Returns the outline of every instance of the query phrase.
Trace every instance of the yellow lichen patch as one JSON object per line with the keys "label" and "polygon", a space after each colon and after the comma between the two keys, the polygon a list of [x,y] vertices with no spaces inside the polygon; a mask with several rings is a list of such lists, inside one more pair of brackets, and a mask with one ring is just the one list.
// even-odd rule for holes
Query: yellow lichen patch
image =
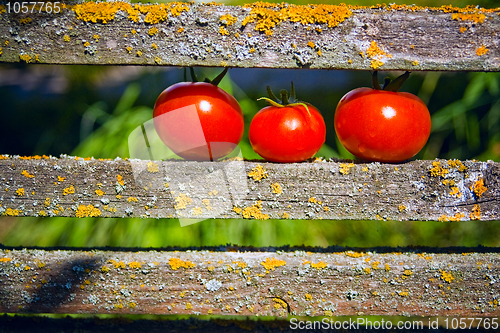
{"label": "yellow lichen patch", "polygon": [[3,257],[5,258],[0,258],[0,262],[10,262],[12,259],[8,257]]}
{"label": "yellow lichen patch", "polygon": [[477,204],[475,204],[473,208],[472,213],[469,214],[469,218],[472,220],[480,220],[481,214],[481,210],[479,205]]}
{"label": "yellow lichen patch", "polygon": [[406,291],[402,291],[398,293],[400,295],[398,296],[406,297],[410,294]]}
{"label": "yellow lichen patch", "polygon": [[375,270],[379,269],[378,265],[380,264],[380,261],[374,261],[371,266],[371,268]]}
{"label": "yellow lichen patch", "polygon": [[266,261],[261,262],[261,265],[267,270],[275,270],[276,267],[278,267],[286,265],[286,263],[284,260],[280,260],[275,258],[266,258]]}
{"label": "yellow lichen patch", "polygon": [[23,196],[25,195],[24,188],[18,188],[16,191],[16,195],[19,196]]}
{"label": "yellow lichen patch", "polygon": [[481,178],[477,180],[470,188],[476,198],[481,198],[482,195],[487,191],[487,187],[485,186],[484,185],[484,180]]}
{"label": "yellow lichen patch", "polygon": [[352,163],[347,164],[343,163],[341,163],[339,168],[339,172],[344,175],[345,175],[349,174],[350,170],[350,169],[354,167],[354,164]]}
{"label": "yellow lichen patch", "polygon": [[412,274],[414,273],[410,270],[406,269],[403,273],[403,275],[408,276],[414,275]]}
{"label": "yellow lichen patch", "polygon": [[57,177],[59,182],[62,182],[67,178],[59,176]]}
{"label": "yellow lichen patch", "polygon": [[96,195],[101,196],[103,196],[105,193],[100,189],[96,189],[98,190],[95,190]]}
{"label": "yellow lichen patch", "polygon": [[205,207],[207,210],[211,210],[212,208],[210,204],[210,200],[208,199],[204,199],[203,198],[202,203]]}
{"label": "yellow lichen patch", "polygon": [[128,265],[130,268],[135,269],[141,268],[142,264],[141,266],[141,263],[134,261],[132,263],[131,261]]}
{"label": "yellow lichen patch", "polygon": [[467,27],[460,27],[460,33],[465,33],[463,32],[467,31]]}
{"label": "yellow lichen patch", "polygon": [[274,308],[277,310],[281,308],[286,309],[288,309],[288,304],[286,302],[279,298],[273,298],[274,303],[275,301]]}
{"label": "yellow lichen patch", "polygon": [[151,27],[148,31],[148,35],[153,36],[158,33],[158,29],[155,27]]}
{"label": "yellow lichen patch", "polygon": [[318,269],[319,270],[324,268],[327,267],[328,264],[325,262],[321,261],[317,263],[312,263],[310,264],[312,268]]}
{"label": "yellow lichen patch", "polygon": [[89,47],[90,45],[90,43],[89,42],[85,42],[83,45],[85,46],[83,47]]}
{"label": "yellow lichen patch", "polygon": [[69,194],[73,194],[75,193],[75,189],[73,185],[72,185],[68,187],[63,189],[63,195],[65,196]]}
{"label": "yellow lichen patch", "polygon": [[329,28],[334,27],[343,22],[346,18],[350,17],[352,13],[347,6],[343,4],[339,5],[295,5],[283,3],[279,4],[275,4],[264,2],[257,2],[243,6],[251,9],[249,16],[245,17],[241,26],[245,26],[249,23],[256,22],[255,30],[263,32],[267,35],[272,35],[272,30],[278,23],[286,21],[299,22],[303,25],[314,24],[327,24]]}
{"label": "yellow lichen patch", "polygon": [[284,218],[282,219],[286,219],[290,218],[290,216],[287,212],[283,212],[282,217]]}
{"label": "yellow lichen patch", "polygon": [[90,204],[86,206],[84,205],[79,205],[77,210],[76,213],[76,217],[82,218],[83,217],[96,217],[101,216],[101,211],[97,208]]}
{"label": "yellow lichen patch", "polygon": [[447,161],[448,165],[452,168],[459,168],[457,169],[461,172],[463,172],[467,171],[467,167],[465,167],[461,161],[457,159],[453,159],[455,160],[449,160]]}
{"label": "yellow lichen patch", "polygon": [[220,21],[227,26],[231,25],[237,22],[237,17],[235,17],[230,14],[226,14],[220,17]]}
{"label": "yellow lichen patch", "polygon": [[32,61],[32,57],[30,55],[26,54],[20,54],[19,56],[20,60],[25,61],[23,62],[30,63]]}
{"label": "yellow lichen patch", "polygon": [[372,59],[381,59],[385,56],[390,58],[392,55],[387,53],[380,48],[377,44],[376,41],[372,41],[369,48],[366,51],[367,58],[368,57]]}
{"label": "yellow lichen patch", "polygon": [[102,266],[101,268],[101,272],[104,273],[108,273],[110,270],[110,268],[106,266]]}
{"label": "yellow lichen patch", "polygon": [[21,18],[20,21],[21,24],[27,24],[31,22],[33,20],[29,17],[25,18]]}
{"label": "yellow lichen patch", "polygon": [[126,200],[129,202],[138,202],[138,198],[136,197],[130,197]]}
{"label": "yellow lichen patch", "polygon": [[227,29],[224,26],[220,26],[219,31],[220,34],[224,36],[230,35],[229,34],[229,33]]}
{"label": "yellow lichen patch", "polygon": [[27,170],[24,170],[20,173],[27,178],[34,178],[35,176],[31,174],[28,173]]}
{"label": "yellow lichen patch", "polygon": [[119,185],[124,186],[124,182],[123,178],[119,173],[117,176],[117,181]]}
{"label": "yellow lichen patch", "polygon": [[452,275],[451,273],[452,272],[448,273],[445,271],[440,270],[441,272],[441,274],[440,279],[448,283],[450,283],[455,279]]}
{"label": "yellow lichen patch", "polygon": [[282,192],[282,189],[279,183],[274,183],[270,185],[271,187],[272,193],[279,194],[283,193]]}
{"label": "yellow lichen patch", "polygon": [[123,261],[119,261],[119,262],[113,259],[110,259],[108,262],[112,264],[113,264],[113,265],[116,269],[120,268],[125,269],[126,267],[125,263]]}
{"label": "yellow lichen patch", "polygon": [[190,197],[185,194],[182,193],[174,199],[176,204],[174,206],[175,209],[186,209],[189,204],[193,203],[193,201]]}
{"label": "yellow lichen patch", "polygon": [[199,215],[202,214],[202,208],[200,207],[196,207],[192,209],[192,213],[195,215]]}
{"label": "yellow lichen patch", "polygon": [[483,23],[486,17],[484,14],[480,13],[453,13],[452,15],[452,19],[455,20],[468,21],[476,23]]}
{"label": "yellow lichen patch", "polygon": [[177,29],[177,33],[182,33],[184,31],[184,27],[180,27]]}
{"label": "yellow lichen patch", "polygon": [[136,54],[137,57],[141,57],[142,56],[142,52],[141,51],[137,51]]}
{"label": "yellow lichen patch", "polygon": [[449,170],[440,166],[440,161],[435,161],[433,162],[432,163],[432,168],[429,170],[431,177],[439,177],[437,176],[443,177],[450,172],[449,171]]}
{"label": "yellow lichen patch", "polygon": [[156,49],[159,47],[154,43],[152,43],[151,46],[151,48]]}
{"label": "yellow lichen patch", "polygon": [[155,162],[151,161],[147,163],[147,168],[148,172],[152,173],[156,173],[159,172],[159,168],[157,164]]}
{"label": "yellow lichen patch", "polygon": [[314,43],[315,42],[309,41],[307,44],[307,46],[314,49],[316,46]]}
{"label": "yellow lichen patch", "polygon": [[382,61],[378,60],[374,59],[376,60],[372,60],[370,64],[370,67],[375,70],[382,66],[383,65],[385,64]]}
{"label": "yellow lichen patch", "polygon": [[479,56],[485,55],[489,50],[490,49],[486,48],[483,44],[482,46],[476,49],[476,54]]}
{"label": "yellow lichen patch", "polygon": [[233,212],[234,210],[237,214],[241,214],[244,218],[248,219],[252,218],[261,220],[265,220],[269,219],[269,215],[268,214],[264,214],[261,212],[262,206],[262,201],[258,200],[255,204],[250,207],[241,208],[237,207],[233,207]]}
{"label": "yellow lichen patch", "polygon": [[313,300],[312,299],[312,295],[307,293],[304,295],[306,300],[309,301]]}
{"label": "yellow lichen patch", "polygon": [[323,202],[318,200],[314,197],[310,197],[308,200],[309,203],[315,203],[321,205],[322,203]]}
{"label": "yellow lichen patch", "polygon": [[413,66],[418,66],[419,65],[419,61],[418,60],[414,60],[412,63]]}
{"label": "yellow lichen patch", "polygon": [[196,266],[193,262],[189,261],[188,260],[184,261],[178,258],[170,258],[169,260],[169,264],[172,269],[175,270],[179,269],[179,268],[183,267],[187,269],[192,268]]}
{"label": "yellow lichen patch", "polygon": [[364,256],[364,253],[349,251],[344,254],[346,255],[353,258],[358,258]]}
{"label": "yellow lichen patch", "polygon": [[458,198],[460,197],[462,193],[460,192],[458,187],[454,186],[451,188],[452,190],[450,193],[451,196],[456,196]]}
{"label": "yellow lichen patch", "polygon": [[386,263],[384,266],[385,271],[389,272],[390,271],[390,267],[389,264]]}
{"label": "yellow lichen patch", "polygon": [[399,212],[402,212],[406,210],[407,209],[405,205],[399,205],[398,208]]}
{"label": "yellow lichen patch", "polygon": [[193,308],[191,303],[189,302],[187,302],[186,305],[185,309],[188,310],[188,309],[192,309]]}

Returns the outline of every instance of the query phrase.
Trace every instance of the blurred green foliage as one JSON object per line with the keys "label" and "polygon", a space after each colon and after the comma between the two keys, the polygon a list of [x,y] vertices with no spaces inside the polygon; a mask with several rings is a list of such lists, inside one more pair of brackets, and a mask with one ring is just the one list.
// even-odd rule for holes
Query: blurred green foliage
{"label": "blurred green foliage", "polygon": [[[211,246],[230,243],[239,245],[270,246],[296,245],[319,246],[337,245],[366,247],[419,245],[424,246],[500,246],[499,232],[500,222],[452,222],[336,221],[314,220],[296,221],[208,220],[181,228],[177,220],[44,218],[18,218],[0,217],[0,243],[11,246],[73,246],[88,247],[105,246],[128,247]],[[67,66],[62,69],[58,67],[54,76],[66,82],[64,94],[43,91],[51,85],[42,80],[36,88],[30,89],[24,84],[0,86],[0,94],[4,102],[0,115],[3,123],[13,124],[0,132],[0,153],[21,154],[52,154],[69,153],[73,155],[111,158],[128,156],[127,138],[132,130],[151,119],[153,102],[163,88],[182,79],[182,70],[142,68],[129,77],[115,68],[90,66]],[[428,143],[416,158],[432,159],[436,157],[500,161],[500,75],[496,73],[429,73],[414,73],[402,89],[416,94],[428,104],[432,117],[432,132]],[[303,71],[237,69],[230,72],[219,86],[237,98],[244,112],[246,131],[240,146],[244,156],[249,159],[260,158],[252,149],[247,135],[252,116],[265,104],[255,100],[265,94],[265,86],[271,81],[275,90],[288,88],[290,79],[296,82],[298,98],[316,105],[322,112],[328,127],[327,142],[317,155],[326,157],[353,158],[339,143],[333,131],[333,116],[336,103],[348,91],[357,87],[370,85],[370,75],[366,72],[330,71]],[[32,77],[40,67],[20,65],[0,66],[0,75],[13,72],[21,78]],[[221,69],[202,68],[199,76],[214,77]],[[440,6],[449,1],[418,1],[417,5]],[[496,1],[482,0],[475,4],[489,8],[496,6]],[[374,5],[375,1],[349,1],[353,4]],[[455,1],[454,6],[466,6],[468,1]],[[237,0],[228,4],[241,4],[246,2]],[[310,1],[299,0],[294,2],[304,4]],[[330,1],[313,1],[320,4]],[[400,73],[388,73],[395,77]]]}

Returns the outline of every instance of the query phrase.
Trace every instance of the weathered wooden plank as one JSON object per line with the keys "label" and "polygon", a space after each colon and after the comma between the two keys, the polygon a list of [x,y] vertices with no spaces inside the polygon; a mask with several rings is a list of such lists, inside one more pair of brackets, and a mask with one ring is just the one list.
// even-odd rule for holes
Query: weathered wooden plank
{"label": "weathered wooden plank", "polygon": [[367,8],[352,6],[316,5],[312,6],[253,4],[244,7],[207,4],[177,3],[162,5],[134,5],[125,2],[93,3],[60,5],[61,12],[55,13],[56,9],[35,8],[35,13],[15,13],[15,8],[5,2],[0,9],[0,62],[21,62],[57,64],[150,65],[297,68],[384,70],[445,70],[500,71],[500,50],[497,43],[500,30],[499,9],[487,10],[470,7],[463,9],[450,7],[424,8],[413,6],[382,6]]}
{"label": "weathered wooden plank", "polygon": [[227,247],[218,249],[226,252],[202,251],[134,251],[7,249],[0,249],[0,311],[14,313],[43,313],[192,314],[275,316],[390,315],[441,316],[498,316],[500,260],[497,249],[479,249],[481,253],[461,253],[479,250],[464,248],[458,249],[458,253],[447,253],[446,249],[428,253],[422,250],[375,249],[358,252],[342,250],[328,253],[297,251],[258,252]]}
{"label": "weathered wooden plank", "polygon": [[316,160],[311,162],[283,164],[237,160],[218,162],[123,160],[99,160],[70,157],[9,157],[3,154],[0,158],[0,215],[14,216],[117,217],[178,218],[187,223],[209,218],[289,219],[425,220],[456,221],[500,219],[500,163],[456,160],[415,161],[399,164],[368,163]]}

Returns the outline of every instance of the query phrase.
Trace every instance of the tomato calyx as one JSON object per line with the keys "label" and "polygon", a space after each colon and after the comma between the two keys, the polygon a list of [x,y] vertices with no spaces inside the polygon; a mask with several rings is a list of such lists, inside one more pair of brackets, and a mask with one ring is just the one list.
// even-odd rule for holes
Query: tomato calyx
{"label": "tomato calyx", "polygon": [[269,103],[273,106],[280,108],[287,107],[299,106],[303,106],[306,110],[309,116],[312,116],[306,103],[297,100],[295,92],[293,81],[292,80],[291,85],[290,96],[285,89],[280,91],[280,95],[281,99],[278,99],[274,94],[269,86],[267,86],[268,97],[262,97],[256,100],[264,100]]}
{"label": "tomato calyx", "polygon": [[[211,80],[207,78],[204,79],[203,82],[211,84],[215,86],[219,86],[218,85],[224,77],[228,71],[229,67],[226,67],[218,76]],[[196,75],[193,67],[189,67],[191,78],[191,82],[193,83],[200,82]],[[187,82],[187,75],[186,68],[184,68],[184,81]]]}
{"label": "tomato calyx", "polygon": [[398,92],[404,83],[408,78],[410,74],[410,72],[406,71],[406,72],[395,79],[391,81],[389,77],[385,77],[383,87],[381,87],[378,81],[378,73],[379,72],[375,71],[373,72],[372,73],[372,81],[373,89],[377,90],[381,90],[394,92]]}

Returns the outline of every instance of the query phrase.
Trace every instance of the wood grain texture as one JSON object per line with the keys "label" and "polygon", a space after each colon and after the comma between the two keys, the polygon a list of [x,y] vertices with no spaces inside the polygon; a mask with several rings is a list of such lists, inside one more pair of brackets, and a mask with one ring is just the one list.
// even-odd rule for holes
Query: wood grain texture
{"label": "wood grain texture", "polygon": [[[215,252],[207,250],[155,251],[134,251],[7,249],[0,249],[0,311],[15,313],[66,313],[161,314],[275,316],[280,317],[294,316],[385,315],[447,316],[475,317],[480,316],[499,316],[498,299],[499,292],[498,281],[500,262],[497,249],[479,249],[451,249],[428,252],[424,249],[405,250],[387,249],[330,252],[282,251],[270,252],[226,247]],[[484,253],[461,253],[476,250]]]}
{"label": "wood grain texture", "polygon": [[[322,13],[318,18],[303,10],[293,18],[294,22],[288,17],[282,21],[276,16],[266,21],[263,15],[246,23],[252,15],[258,16],[257,10],[247,7],[218,5],[184,4],[186,10],[167,9],[156,17],[147,16],[155,10],[144,7],[142,12],[131,7],[130,12],[101,7],[89,9],[81,15],[70,5],[57,14],[41,13],[18,14],[0,10],[0,62],[23,62],[51,64],[147,65],[244,67],[261,68],[307,68],[328,69],[389,70],[500,71],[500,52],[498,42],[500,19],[498,12],[482,12],[476,9],[463,10],[453,9],[417,9],[410,7],[393,11],[387,7],[360,9],[350,8],[348,18],[338,17],[341,9],[326,9],[327,14],[339,22],[328,24]],[[276,5],[268,10],[296,12],[298,7]],[[378,47],[375,53],[368,51],[374,41]]]}
{"label": "wood grain texture", "polygon": [[0,160],[0,214],[10,216],[31,216],[180,218],[182,223],[191,223],[210,218],[297,219],[413,220],[467,221],[472,220],[500,220],[500,162],[456,161],[439,160],[431,161],[413,161],[401,164],[357,163],[318,160],[314,162],[283,164],[249,161],[201,162],[131,160],[98,160],[64,156],[60,158],[50,157],[23,158],[2,156]]}

